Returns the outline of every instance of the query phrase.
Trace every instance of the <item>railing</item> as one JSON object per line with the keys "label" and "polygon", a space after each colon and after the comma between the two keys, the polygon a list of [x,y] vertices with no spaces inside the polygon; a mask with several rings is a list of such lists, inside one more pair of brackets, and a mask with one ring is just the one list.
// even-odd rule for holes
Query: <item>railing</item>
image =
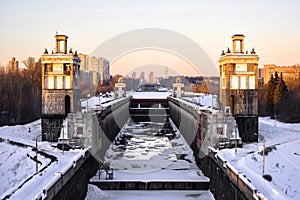
{"label": "railing", "polygon": [[229,178],[234,185],[244,194],[247,199],[252,200],[263,200],[265,199],[263,194],[259,192],[258,191],[252,183],[244,176],[242,172],[236,169],[222,157],[219,155],[217,150],[211,147],[209,147],[210,152],[209,153],[210,156]]}

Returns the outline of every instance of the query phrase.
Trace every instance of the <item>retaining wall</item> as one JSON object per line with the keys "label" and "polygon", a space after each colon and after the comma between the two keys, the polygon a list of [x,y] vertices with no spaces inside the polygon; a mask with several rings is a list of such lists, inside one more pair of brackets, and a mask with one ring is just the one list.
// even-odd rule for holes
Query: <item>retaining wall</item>
{"label": "retaining wall", "polygon": [[39,194],[37,194],[35,199],[55,199],[59,200],[72,199],[84,199],[86,195],[87,191],[87,187],[89,180],[96,172],[99,166],[99,165],[96,161],[91,155],[88,150],[82,151],[82,153],[75,157],[73,161],[63,169],[55,174],[52,180],[49,180],[49,182],[43,189]]}

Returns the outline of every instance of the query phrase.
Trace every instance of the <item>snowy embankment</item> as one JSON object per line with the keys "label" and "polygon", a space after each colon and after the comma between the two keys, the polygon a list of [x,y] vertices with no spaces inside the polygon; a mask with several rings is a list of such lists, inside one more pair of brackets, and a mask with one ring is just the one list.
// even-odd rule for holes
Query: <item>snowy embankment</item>
{"label": "snowy embankment", "polygon": [[[72,165],[72,162],[81,151],[81,150],[63,152],[54,147],[52,147],[50,142],[41,142],[41,119],[25,125],[9,126],[0,127],[0,138],[2,138],[0,145],[0,181],[1,185],[0,190],[0,200],[10,195],[10,199],[33,199],[39,193],[57,177],[56,174],[63,171],[67,166]],[[52,157],[58,159],[54,162],[51,162],[51,159],[47,158],[40,154],[38,154],[38,160],[42,163],[38,165],[39,173],[36,173],[36,162],[32,159],[36,154],[35,150],[36,138],[38,139],[38,150]],[[14,142],[21,143],[18,145],[13,145]]]}
{"label": "snowy embankment", "polygon": [[270,182],[266,180],[262,177],[262,156],[258,147],[263,145],[263,141],[261,137],[258,143],[244,144],[244,148],[239,148],[236,156],[234,149],[226,149],[222,150],[218,153],[234,166],[237,170],[242,172],[252,183],[257,189],[260,192],[268,199],[294,199],[292,200],[300,199],[300,148],[299,150],[300,142],[300,124],[290,124],[278,122],[267,118],[259,118],[259,134],[265,138],[265,145],[268,152],[265,157],[265,174],[268,174],[272,176],[272,181]]}

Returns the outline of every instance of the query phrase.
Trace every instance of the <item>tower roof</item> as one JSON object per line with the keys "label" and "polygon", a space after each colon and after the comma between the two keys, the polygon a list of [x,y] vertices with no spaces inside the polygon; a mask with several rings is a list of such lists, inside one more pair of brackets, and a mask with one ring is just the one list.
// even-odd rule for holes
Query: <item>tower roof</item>
{"label": "tower roof", "polygon": [[232,38],[237,36],[246,37],[242,34],[234,34],[232,37]]}

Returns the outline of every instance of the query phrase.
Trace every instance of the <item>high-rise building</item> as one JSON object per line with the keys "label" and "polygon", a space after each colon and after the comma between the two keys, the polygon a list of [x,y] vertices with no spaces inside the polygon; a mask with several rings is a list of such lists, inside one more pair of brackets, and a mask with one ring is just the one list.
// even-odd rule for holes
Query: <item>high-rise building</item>
{"label": "high-rise building", "polygon": [[258,80],[260,85],[263,85],[264,83],[264,68],[259,68],[258,71]]}
{"label": "high-rise building", "polygon": [[47,48],[41,57],[42,67],[42,129],[43,139],[46,139],[50,141],[57,141],[59,136],[63,120],[69,113],[76,113],[79,106],[80,90],[80,79],[79,75],[80,65],[80,60],[76,53],[78,52],[73,53],[71,48],[67,53],[67,41],[68,37],[65,35],[55,35],[56,43],[56,51],[52,54],[48,54]]}
{"label": "high-rise building", "polygon": [[149,75],[149,83],[154,83],[154,72],[150,72]]}
{"label": "high-rise building", "polygon": [[83,54],[79,54],[79,56],[81,60],[81,70],[88,72],[86,71],[92,72],[93,81],[93,85],[97,87],[98,83],[102,84],[110,79],[110,65],[108,60],[102,57],[97,57],[93,56],[91,57],[87,55]]}
{"label": "high-rise building", "polygon": [[268,83],[270,79],[271,75],[275,76],[275,72],[277,72],[280,77],[281,72],[284,80],[286,80],[290,79],[294,80],[298,78],[300,78],[300,65],[288,66],[278,66],[274,64],[266,64],[268,65],[264,65],[264,84]]}
{"label": "high-rise building", "polygon": [[133,72],[132,75],[132,79],[136,79],[136,72]]}
{"label": "high-rise building", "polygon": [[141,72],[140,75],[140,82],[143,83],[145,82],[145,72]]}
{"label": "high-rise building", "polygon": [[100,77],[100,83],[102,84],[110,79],[110,64],[108,60],[105,58],[101,57],[99,58],[100,64],[100,71],[99,69]]}
{"label": "high-rise building", "polygon": [[78,56],[79,57],[81,61],[80,66],[80,70],[83,71],[89,71],[89,56],[81,53],[79,53]]}
{"label": "high-rise building", "polygon": [[83,82],[84,82],[85,86],[89,88],[92,88],[94,86],[93,83],[93,76],[94,76],[92,71],[86,71],[80,70],[80,81]]}
{"label": "high-rise building", "polygon": [[254,49],[254,47],[249,54],[248,51],[244,52],[244,35],[238,34],[232,36],[232,51],[228,48],[226,53],[223,51],[219,60],[220,68],[220,102],[225,113],[231,112],[237,122],[240,135],[244,142],[250,142],[257,141],[258,137],[258,66],[258,62],[259,58]]}
{"label": "high-rise building", "polygon": [[17,72],[19,67],[19,61],[16,61],[15,57],[14,57],[9,61],[8,66],[8,72]]}
{"label": "high-rise building", "polygon": [[89,57],[89,62],[88,71],[91,71],[93,75],[93,85],[96,86],[97,86],[100,80],[100,62],[99,58],[92,56],[94,57]]}
{"label": "high-rise building", "polygon": [[89,57],[89,65],[88,70],[91,71],[99,72],[100,70],[100,62],[99,58],[92,56],[94,57]]}

